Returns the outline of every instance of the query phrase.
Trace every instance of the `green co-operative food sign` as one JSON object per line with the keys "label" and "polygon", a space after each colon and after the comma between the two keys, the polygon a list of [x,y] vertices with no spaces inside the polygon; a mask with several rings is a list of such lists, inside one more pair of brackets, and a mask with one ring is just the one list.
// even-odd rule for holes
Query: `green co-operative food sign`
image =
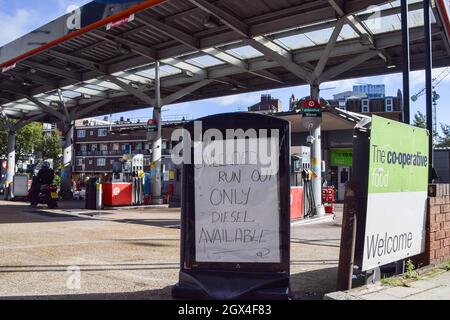
{"label": "green co-operative food sign", "polygon": [[429,157],[428,152],[428,134],[426,130],[383,118],[373,116],[370,140],[370,151],[366,227],[364,241],[363,270],[367,270],[419,254],[424,250],[425,215],[427,194]]}

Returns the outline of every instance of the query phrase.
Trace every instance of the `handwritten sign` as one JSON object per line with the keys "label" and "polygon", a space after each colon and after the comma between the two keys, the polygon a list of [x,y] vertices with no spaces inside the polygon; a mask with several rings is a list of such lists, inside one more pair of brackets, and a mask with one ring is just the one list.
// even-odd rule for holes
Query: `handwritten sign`
{"label": "handwritten sign", "polygon": [[195,225],[196,257],[196,262],[251,263],[280,263],[281,259],[280,248],[280,219],[278,171],[271,172],[258,163],[241,163],[237,164],[214,164],[195,166],[195,203],[196,221]]}

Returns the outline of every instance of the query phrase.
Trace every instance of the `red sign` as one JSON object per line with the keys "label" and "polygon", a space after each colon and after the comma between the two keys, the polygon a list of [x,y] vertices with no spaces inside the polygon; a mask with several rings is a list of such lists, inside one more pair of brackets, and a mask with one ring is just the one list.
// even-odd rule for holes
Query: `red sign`
{"label": "red sign", "polygon": [[106,27],[107,30],[109,30],[113,28],[117,27],[130,22],[134,20],[135,18],[135,14],[131,14],[130,16],[122,18],[122,19],[108,23]]}
{"label": "red sign", "polygon": [[306,109],[313,108],[321,108],[321,105],[319,101],[315,100],[305,100],[304,102],[304,106],[302,106]]}
{"label": "red sign", "polygon": [[292,187],[291,190],[291,220],[297,220],[303,218],[303,188],[301,187]]}
{"label": "red sign", "polygon": [[4,73],[15,68],[16,67],[16,63],[13,64],[8,66],[3,67],[2,69],[2,73]]}
{"label": "red sign", "polygon": [[103,183],[103,204],[108,207],[125,206],[131,206],[132,202],[132,183],[119,183],[115,184],[111,183]]}

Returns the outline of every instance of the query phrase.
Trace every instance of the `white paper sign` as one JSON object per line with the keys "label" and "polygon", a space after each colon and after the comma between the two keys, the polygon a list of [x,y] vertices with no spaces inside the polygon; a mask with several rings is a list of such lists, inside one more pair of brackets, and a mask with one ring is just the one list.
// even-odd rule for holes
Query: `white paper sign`
{"label": "white paper sign", "polygon": [[[279,200],[279,194],[278,171],[272,175],[268,174],[261,164],[213,165],[196,165],[195,172],[195,201],[196,221],[195,225],[196,257],[196,262],[249,263],[281,263],[280,249]],[[278,157],[276,157],[277,163],[274,167],[278,168]]]}

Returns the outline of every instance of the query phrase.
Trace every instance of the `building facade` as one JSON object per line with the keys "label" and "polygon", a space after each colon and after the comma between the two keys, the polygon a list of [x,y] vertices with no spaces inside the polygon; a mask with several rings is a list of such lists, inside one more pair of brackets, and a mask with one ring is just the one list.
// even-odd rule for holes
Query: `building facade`
{"label": "building facade", "polygon": [[386,94],[385,93],[385,85],[362,84],[353,86],[353,92],[354,92],[358,94],[366,94],[368,99],[372,99],[385,98]]}
{"label": "building facade", "polygon": [[[96,175],[112,173],[114,163],[121,160],[127,155],[131,155],[144,154],[144,169],[147,173],[151,171],[152,157],[152,142],[147,139],[147,122],[139,122],[121,121],[111,124],[104,121],[103,122],[84,120],[76,123],[74,135],[74,168],[73,173],[79,175]],[[164,158],[170,158],[170,152],[172,148],[170,140],[171,134],[174,129],[181,125],[178,123],[165,123],[163,126],[163,148],[162,153]]]}
{"label": "building facade", "polygon": [[335,95],[333,100],[329,100],[330,106],[351,112],[364,114],[369,116],[373,114],[398,121],[403,121],[403,100],[401,92],[399,90],[397,96],[386,96],[379,98],[371,98],[364,93],[360,97],[361,93],[344,93],[340,95]]}
{"label": "building facade", "polygon": [[261,95],[261,101],[254,105],[249,107],[248,110],[250,112],[271,113],[277,113],[282,112],[282,103],[280,99],[273,98],[270,94],[265,94],[267,95]]}

